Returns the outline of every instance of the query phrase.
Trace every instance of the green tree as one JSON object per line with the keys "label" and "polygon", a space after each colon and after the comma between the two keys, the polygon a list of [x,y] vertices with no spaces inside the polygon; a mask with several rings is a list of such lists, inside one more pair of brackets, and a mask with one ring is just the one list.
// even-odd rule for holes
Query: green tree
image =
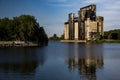
{"label": "green tree", "polygon": [[43,28],[44,27],[41,27],[37,21],[34,16],[28,15],[22,15],[18,17],[14,17],[13,19],[6,18],[0,19],[0,40],[2,41],[13,40],[28,41],[36,42],[40,44],[43,44],[48,42],[48,38]]}
{"label": "green tree", "polygon": [[60,40],[64,40],[64,35],[63,33],[60,37]]}
{"label": "green tree", "polygon": [[112,30],[104,32],[104,38],[107,39],[111,39],[120,40],[120,29],[114,29],[116,30]]}
{"label": "green tree", "polygon": [[50,40],[52,40],[57,41],[61,39],[56,35],[58,34],[53,34],[53,36],[48,39]]}

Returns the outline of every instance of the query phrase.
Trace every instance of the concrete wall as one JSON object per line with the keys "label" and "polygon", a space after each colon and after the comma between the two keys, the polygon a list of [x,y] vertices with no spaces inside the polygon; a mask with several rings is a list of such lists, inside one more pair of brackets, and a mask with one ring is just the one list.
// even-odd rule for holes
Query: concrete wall
{"label": "concrete wall", "polygon": [[69,24],[64,24],[64,38],[65,40],[69,40]]}
{"label": "concrete wall", "polygon": [[100,35],[104,36],[104,30],[103,25],[104,27],[104,21],[103,17],[99,16],[97,16],[96,21],[97,21],[98,31],[99,33],[100,31]]}
{"label": "concrete wall", "polygon": [[90,36],[91,26],[91,22],[89,18],[85,21],[85,38],[86,40],[90,40]]}
{"label": "concrete wall", "polygon": [[97,22],[95,21],[91,21],[89,17],[85,22],[85,39],[88,40],[92,40],[95,36],[96,34],[94,33],[98,33],[97,30],[98,32],[97,27]]}
{"label": "concrete wall", "polygon": [[74,40],[74,15],[75,14],[71,13],[69,15],[69,21],[68,19],[69,25],[69,34],[70,32],[69,37],[70,40]]}
{"label": "concrete wall", "polygon": [[74,37],[75,35],[75,40],[78,40],[78,22],[74,22],[74,29],[75,27],[74,31],[75,29],[74,33],[75,31]]}
{"label": "concrete wall", "polygon": [[67,25],[66,23],[64,27],[65,33],[64,31],[65,37],[65,39],[70,40],[93,40],[91,39],[95,38],[96,34],[99,34],[99,36],[102,35],[102,36],[104,35],[104,31],[103,27],[104,23],[102,22],[104,22],[103,17],[99,16],[96,16],[96,5],[91,5],[81,8],[80,9],[78,12],[78,17],[74,17],[76,16],[72,13],[71,12],[68,16],[68,20]]}

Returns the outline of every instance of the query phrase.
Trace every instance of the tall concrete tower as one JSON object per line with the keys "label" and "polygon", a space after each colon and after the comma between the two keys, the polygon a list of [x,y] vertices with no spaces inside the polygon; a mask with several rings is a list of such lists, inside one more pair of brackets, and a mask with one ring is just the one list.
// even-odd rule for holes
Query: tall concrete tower
{"label": "tall concrete tower", "polygon": [[69,22],[69,38],[70,40],[74,40],[74,13],[70,13],[68,17],[69,17],[68,24]]}
{"label": "tall concrete tower", "polygon": [[[80,29],[80,34],[79,35],[81,40],[87,40],[88,39],[89,41],[90,33],[89,35],[91,27],[92,26],[94,25],[91,25],[90,21],[94,22],[96,19],[96,5],[91,5],[81,8],[80,9],[78,12],[79,18],[78,22],[79,21],[78,23],[80,24],[78,24]],[[86,23],[87,23],[87,24],[86,25]]]}
{"label": "tall concrete tower", "polygon": [[76,40],[74,41],[81,40],[86,40],[84,41],[91,40],[96,40],[98,38],[100,39],[101,36],[104,36],[104,31],[103,27],[104,23],[104,18],[100,16],[96,16],[96,5],[92,4],[81,8],[80,9],[78,12],[78,17],[75,17],[74,13],[70,13],[68,16],[68,20],[69,21],[65,22],[64,27],[64,33],[65,37],[64,35],[65,38],[63,39],[68,40]]}

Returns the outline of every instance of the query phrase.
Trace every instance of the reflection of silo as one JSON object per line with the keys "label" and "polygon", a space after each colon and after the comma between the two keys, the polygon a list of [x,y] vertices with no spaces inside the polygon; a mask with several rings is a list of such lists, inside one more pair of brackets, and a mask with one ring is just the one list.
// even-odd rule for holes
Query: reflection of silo
{"label": "reflection of silo", "polygon": [[86,53],[85,62],[86,66],[90,67],[88,66],[90,66],[92,62],[91,52],[90,49],[91,51],[90,47],[92,47],[90,45],[86,45],[86,51],[85,55]]}
{"label": "reflection of silo", "polygon": [[[81,77],[79,78],[84,79],[96,80],[96,69],[98,68],[102,68],[103,66],[103,57],[102,52],[103,54],[102,50],[103,52],[102,47],[101,43],[100,45],[98,44],[99,45],[94,44],[96,45],[92,44],[93,45],[89,44],[85,44],[83,48],[84,49],[79,49],[81,53],[78,54],[81,56],[83,56],[83,58],[81,57],[79,57],[78,66]],[[82,48],[81,46],[80,48]],[[84,53],[84,57],[83,55]]]}
{"label": "reflection of silo", "polygon": [[66,55],[67,53],[66,57],[66,61],[68,65],[69,70],[72,71],[74,70],[75,62],[75,55],[74,48],[75,50],[74,45],[74,43],[71,43],[66,45],[67,47]]}
{"label": "reflection of silo", "polygon": [[71,13],[69,15],[69,22],[68,20],[69,24],[69,38],[70,40],[74,40],[74,15],[75,14]]}
{"label": "reflection of silo", "polygon": [[73,71],[75,67],[75,65],[78,65],[79,59],[79,44],[77,43],[69,43],[71,44],[67,44],[67,50],[66,55],[67,53],[66,58],[66,62],[67,62],[69,66],[67,67],[71,70],[69,71]]}
{"label": "reflection of silo", "polygon": [[[103,56],[102,52],[103,54],[102,50],[103,52],[102,48],[102,44],[84,44],[70,43],[71,44],[67,44],[68,49],[67,52],[67,62],[69,70],[72,71],[75,69],[73,68],[78,68],[80,76],[81,79],[92,80],[96,80],[97,78],[96,73],[96,69],[99,68],[101,69],[103,66]],[[74,67],[77,66],[79,67]]]}
{"label": "reflection of silo", "polygon": [[102,52],[103,54],[102,50],[103,52],[102,48],[102,45],[92,45],[88,44],[87,46],[86,44],[86,65],[89,66],[94,65],[95,66],[102,65],[103,67],[103,57]]}
{"label": "reflection of silo", "polygon": [[78,59],[79,54],[79,50],[78,45],[80,45],[76,43],[73,45],[75,45],[74,49],[75,47],[74,51],[75,57],[75,63],[78,64],[78,61],[79,57]]}
{"label": "reflection of silo", "polygon": [[96,49],[94,49],[94,53],[95,51],[97,53],[96,58],[96,67],[101,68],[103,68],[104,61],[103,60],[103,54],[102,50],[103,52],[102,45],[100,44],[96,46]]}

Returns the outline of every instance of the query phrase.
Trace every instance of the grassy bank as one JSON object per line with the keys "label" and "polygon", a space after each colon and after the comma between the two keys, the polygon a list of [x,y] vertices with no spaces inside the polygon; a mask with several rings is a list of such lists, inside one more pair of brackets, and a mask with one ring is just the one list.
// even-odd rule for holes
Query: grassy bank
{"label": "grassy bank", "polygon": [[113,40],[105,39],[103,40],[97,40],[94,42],[99,43],[120,43],[120,40]]}

